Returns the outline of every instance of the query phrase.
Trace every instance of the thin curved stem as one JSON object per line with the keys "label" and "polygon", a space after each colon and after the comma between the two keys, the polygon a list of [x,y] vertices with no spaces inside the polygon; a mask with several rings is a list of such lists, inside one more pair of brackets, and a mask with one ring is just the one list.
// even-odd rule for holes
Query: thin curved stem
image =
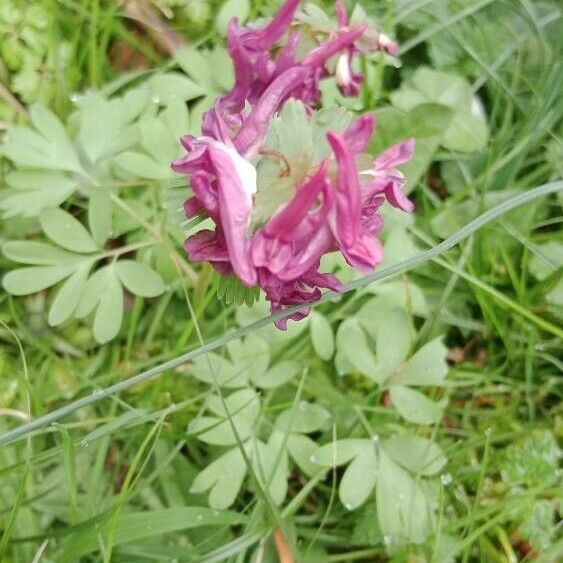
{"label": "thin curved stem", "polygon": [[[232,341],[237,340],[266,326],[279,319],[287,317],[304,306],[298,305],[269,316],[213,341],[151,368],[135,376],[84,397],[56,410],[0,435],[0,445],[8,444],[34,431],[45,427],[71,414],[84,407],[98,402],[110,396],[126,390],[136,385],[155,378],[164,372],[175,368],[209,352],[221,347]],[[409,270],[448,251],[483,227],[516,208],[537,199],[563,190],[563,181],[546,184],[517,195],[485,212],[438,245],[413,257],[381,270],[372,275],[346,284],[345,293],[374,283],[383,281]],[[312,304],[312,306],[340,295],[333,292],[325,292],[320,300]],[[556,335],[562,330],[548,323],[544,328],[549,331],[557,330]]]}

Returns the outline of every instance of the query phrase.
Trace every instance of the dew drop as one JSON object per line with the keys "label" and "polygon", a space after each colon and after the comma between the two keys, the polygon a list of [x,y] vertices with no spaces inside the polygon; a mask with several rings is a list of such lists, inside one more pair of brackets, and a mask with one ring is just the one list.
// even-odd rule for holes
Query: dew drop
{"label": "dew drop", "polygon": [[72,103],[76,103],[79,99],[79,95],[76,93],[72,93],[69,97],[69,101]]}
{"label": "dew drop", "polygon": [[353,505],[350,503],[345,503],[345,505],[344,505],[347,510],[352,511],[353,509]]}
{"label": "dew drop", "polygon": [[383,544],[386,546],[390,546],[392,543],[392,537],[389,535],[384,535],[383,540]]}
{"label": "dew drop", "polygon": [[380,439],[378,435],[377,434],[373,434],[375,435],[372,435],[371,440],[375,443],[379,443]]}
{"label": "dew drop", "polygon": [[298,406],[298,408],[300,411],[304,411],[307,410],[308,406],[308,403],[305,401],[301,401]]}
{"label": "dew drop", "polygon": [[443,486],[448,486],[452,481],[452,477],[450,473],[445,473],[440,476],[440,480]]}
{"label": "dew drop", "polygon": [[316,459],[315,455],[311,455],[310,457],[310,461],[313,463],[317,463],[317,459]]}
{"label": "dew drop", "polygon": [[161,98],[157,95],[156,95],[151,98],[152,102],[156,104],[160,104],[161,100]]}

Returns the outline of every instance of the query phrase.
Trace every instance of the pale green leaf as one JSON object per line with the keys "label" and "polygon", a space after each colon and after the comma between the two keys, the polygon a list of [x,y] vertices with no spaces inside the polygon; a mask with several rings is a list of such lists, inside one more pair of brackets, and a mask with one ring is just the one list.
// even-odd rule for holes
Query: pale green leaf
{"label": "pale green leaf", "polygon": [[89,227],[96,245],[101,248],[110,236],[112,229],[112,219],[113,211],[110,193],[109,190],[97,187],[91,190],[88,207],[88,219]]}
{"label": "pale green leaf", "polygon": [[121,260],[116,263],[115,267],[116,271],[124,286],[133,294],[148,298],[155,297],[161,294],[165,291],[165,285],[160,275],[147,265],[131,260]]}
{"label": "pale green leaf", "polygon": [[217,384],[228,388],[237,388],[244,387],[247,383],[249,375],[248,371],[244,370],[240,370],[227,359],[220,355],[215,353],[209,353],[194,360],[192,374],[197,379],[211,385]]}
{"label": "pale green leaf", "polygon": [[388,457],[384,450],[380,450],[379,457],[378,483],[376,490],[377,509],[380,528],[391,545],[400,545],[404,543],[422,543],[432,533],[434,526],[434,514],[419,483],[415,482],[406,471]]}
{"label": "pale green leaf", "polygon": [[116,337],[119,332],[122,323],[124,302],[123,299],[123,289],[118,277],[113,267],[109,267],[107,271],[106,282],[103,289],[95,315],[93,329],[96,340],[102,344],[107,342]]}
{"label": "pale green leaf", "polygon": [[439,445],[435,442],[418,436],[405,434],[395,436],[383,442],[382,446],[389,457],[406,469],[410,470],[414,473],[427,476],[437,474],[443,467],[447,461]]}
{"label": "pale green leaf", "polygon": [[275,426],[280,430],[285,432],[302,433],[311,433],[320,430],[326,426],[330,420],[330,414],[326,409],[319,405],[305,401],[301,401],[296,408],[289,408],[282,412],[276,419]]}
{"label": "pale green leaf", "polygon": [[76,318],[84,318],[90,314],[97,306],[105,289],[105,287],[111,274],[112,265],[108,265],[101,268],[92,274],[86,283],[81,299],[76,309],[75,314]]}
{"label": "pale green leaf", "polygon": [[375,450],[374,445],[367,442],[365,446],[352,461],[344,473],[340,482],[339,491],[339,496],[342,503],[348,510],[354,510],[364,503],[372,491],[375,485],[378,468],[378,462]]}
{"label": "pale green leaf", "polygon": [[334,336],[331,325],[325,316],[315,311],[312,311],[311,318],[310,328],[313,347],[317,355],[322,359],[326,361],[330,360],[333,356],[335,347]]}
{"label": "pale green leaf", "polygon": [[91,235],[83,225],[74,217],[69,213],[59,208],[49,208],[42,211],[39,218],[42,227],[46,235],[54,242],[63,248],[76,252],[83,253],[95,252],[98,248],[94,240]]}
{"label": "pale green leaf", "polygon": [[43,290],[56,284],[70,275],[76,270],[76,265],[71,264],[69,265],[45,266],[29,267],[16,269],[9,272],[3,277],[3,287],[7,292],[18,296],[32,294]]}
{"label": "pale green leaf", "polygon": [[240,26],[246,22],[250,12],[250,0],[227,0],[221,7],[216,17],[216,29],[221,35],[226,36],[228,26],[232,18],[236,17]]}
{"label": "pale green leaf", "polygon": [[289,360],[277,363],[265,372],[261,374],[253,371],[251,375],[251,380],[253,384],[264,389],[272,389],[283,385],[298,375],[303,369],[302,365],[294,361]]}
{"label": "pale green leaf", "polygon": [[159,180],[168,180],[174,177],[174,174],[170,168],[170,163],[158,163],[148,156],[139,152],[127,151],[116,156],[115,163],[127,173],[136,178],[145,178]]}
{"label": "pale green leaf", "polygon": [[326,467],[332,467],[342,465],[347,463],[367,447],[365,446],[374,447],[373,443],[369,440],[363,439],[343,439],[323,445],[314,452],[311,458],[311,462]]}
{"label": "pale green leaf", "polygon": [[245,463],[242,455],[239,449],[235,447],[224,454],[214,461],[209,464],[197,475],[192,484],[190,491],[193,493],[202,493],[211,489],[208,501],[211,507],[217,509],[225,509],[233,504],[239,492],[243,482],[246,471]]}
{"label": "pale green leaf", "polygon": [[59,289],[49,311],[48,321],[51,326],[57,326],[65,322],[72,316],[82,297],[92,263],[86,263],[75,271],[65,282]]}
{"label": "pale green leaf", "polygon": [[401,385],[393,385],[390,390],[390,395],[392,403],[394,407],[400,415],[408,421],[419,424],[431,424],[439,421],[442,415],[443,406],[434,402],[420,392]]}
{"label": "pale green leaf", "polygon": [[438,337],[426,344],[412,356],[394,379],[394,383],[406,385],[421,386],[437,386],[442,385],[448,371],[448,367],[446,361],[447,349],[442,341],[442,337]]}
{"label": "pale green leaf", "polygon": [[65,263],[74,262],[82,259],[82,257],[46,243],[31,241],[9,241],[2,246],[2,251],[7,258],[16,262],[33,265],[61,265]]}
{"label": "pale green leaf", "polygon": [[290,456],[304,473],[309,476],[312,476],[318,473],[322,470],[321,466],[311,461],[311,458],[319,446],[312,439],[305,435],[299,434],[290,434],[287,438],[287,448]]}

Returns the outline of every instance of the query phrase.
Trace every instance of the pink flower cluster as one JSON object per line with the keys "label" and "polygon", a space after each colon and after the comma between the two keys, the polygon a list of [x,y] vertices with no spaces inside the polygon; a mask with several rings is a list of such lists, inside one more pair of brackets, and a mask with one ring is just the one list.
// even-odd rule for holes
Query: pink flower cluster
{"label": "pink flower cluster", "polygon": [[[189,175],[193,196],[184,203],[187,217],[203,214],[215,222],[215,230],[201,230],[186,240],[185,248],[191,260],[208,262],[222,275],[235,275],[248,287],[261,286],[275,313],[298,303],[305,306],[289,318],[298,320],[310,313],[307,304],[320,298],[322,287],[341,292],[343,285],[333,274],[319,272],[321,258],[327,253],[340,251],[350,265],[367,274],[382,260],[382,246],[378,237],[383,223],[377,211],[384,202],[409,212],[414,206],[403,194],[404,176],[395,168],[411,158],[415,146],[412,138],[390,148],[366,166],[365,153],[376,126],[372,114],[362,115],[342,133],[330,132],[326,135],[332,154],[314,165],[306,176],[299,181],[290,200],[280,206],[266,223],[251,231],[253,204],[258,190],[256,165],[260,159],[271,121],[289,99],[300,100],[311,116],[321,101],[320,80],[334,75],[343,95],[357,96],[363,76],[352,70],[352,59],[369,45],[371,49],[396,53],[396,45],[364,24],[351,27],[343,3],[337,2],[338,28],[320,40],[305,56],[298,57],[302,36],[295,15],[300,0],[287,0],[279,12],[266,27],[259,29],[239,29],[236,20],[231,21],[228,32],[228,48],[234,64],[236,80],[233,90],[217,99],[214,107],[204,115],[201,137],[186,136],[180,139],[188,154],[172,163],[173,170]],[[279,328],[285,329],[286,318],[277,322]]]}

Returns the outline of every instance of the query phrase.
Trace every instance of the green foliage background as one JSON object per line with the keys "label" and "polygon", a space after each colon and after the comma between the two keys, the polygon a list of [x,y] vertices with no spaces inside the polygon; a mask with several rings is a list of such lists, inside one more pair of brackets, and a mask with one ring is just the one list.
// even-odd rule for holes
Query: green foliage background
{"label": "green foliage background", "polygon": [[[268,326],[120,394],[91,405],[0,448],[0,560],[10,562],[278,561],[272,533],[280,530],[298,561],[556,561],[563,550],[560,520],[561,369],[563,289],[562,191],[503,216],[445,255],[397,277],[319,304],[310,317],[282,333]],[[126,2],[96,0],[3,0],[0,10],[0,194],[3,291],[0,297],[0,434],[180,354],[222,337],[268,315],[263,299],[203,266],[188,263],[181,246],[185,237],[206,224],[183,219],[184,181],[171,173],[168,162],[181,153],[176,138],[187,132],[197,133],[202,112],[232,83],[232,70],[224,46],[224,27],[232,15],[251,20],[269,17],[280,3],[266,0],[166,0],[143,3],[186,43],[170,55],[160,33],[128,12]],[[360,100],[343,100],[330,80],[324,87],[327,106],[342,105],[352,112],[375,111],[379,128],[369,150],[374,154],[410,135],[417,140],[416,156],[404,169],[418,211],[410,218],[386,210],[384,236],[386,268],[437,244],[490,207],[540,185],[561,180],[563,149],[562,9],[556,1],[494,0],[365,1],[364,10],[401,43],[400,66],[384,56],[362,61],[367,80]],[[299,110],[289,107],[269,136],[273,145],[299,127]],[[324,265],[348,283],[359,278],[339,258],[329,257]],[[320,149],[311,137],[293,139],[295,152]],[[319,118],[319,130],[344,114],[333,108]],[[303,18],[325,18],[318,3],[306,6]],[[270,171],[258,170],[265,185]]]}

